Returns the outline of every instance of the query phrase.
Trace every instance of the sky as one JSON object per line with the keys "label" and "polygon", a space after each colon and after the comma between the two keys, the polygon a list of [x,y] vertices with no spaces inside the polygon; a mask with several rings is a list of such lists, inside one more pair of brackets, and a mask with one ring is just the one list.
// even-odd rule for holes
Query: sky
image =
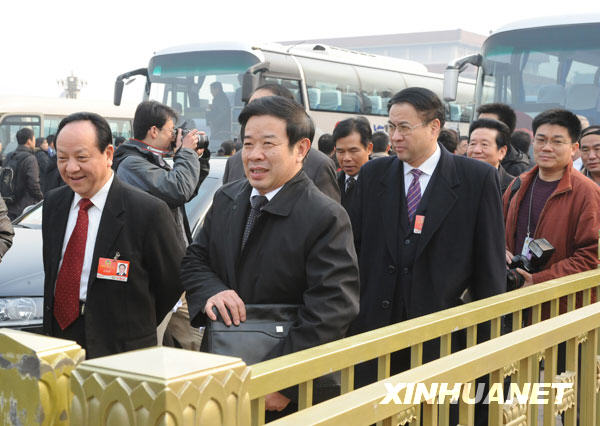
{"label": "sky", "polygon": [[[460,29],[486,35],[491,31],[516,20],[545,16],[600,13],[600,2],[589,0],[572,0],[565,2],[506,0],[499,2],[463,0],[396,1],[369,0],[364,2],[350,1],[304,0],[298,2],[266,0],[249,1],[115,0],[94,1],[80,0],[28,0],[17,2],[3,2],[0,27],[2,77],[0,81],[0,95],[58,97],[63,90],[59,83],[72,73],[86,82],[81,92],[80,98],[111,100],[115,77],[124,72],[146,66],[153,52],[172,46],[191,43],[222,41],[278,41]],[[134,102],[141,100],[142,86],[135,83],[126,87],[124,101]]]}

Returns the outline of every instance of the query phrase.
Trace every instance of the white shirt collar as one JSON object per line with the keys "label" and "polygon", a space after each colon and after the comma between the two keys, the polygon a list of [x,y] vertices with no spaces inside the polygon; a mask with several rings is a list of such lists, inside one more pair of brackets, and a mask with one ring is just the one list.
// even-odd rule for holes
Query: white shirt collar
{"label": "white shirt collar", "polygon": [[[436,142],[436,148],[433,154],[417,168],[427,175],[432,176],[433,173],[441,156],[441,150],[438,144]],[[406,177],[414,167],[410,166],[407,162],[403,162],[404,174]]]}
{"label": "white shirt collar", "polygon": [[[265,194],[269,202],[280,190],[281,190],[283,186],[280,186],[274,190]],[[257,189],[253,187],[250,196],[250,198],[257,195],[261,195]]]}
{"label": "white shirt collar", "polygon": [[[95,195],[90,198],[90,200],[93,204],[94,207],[96,207],[102,211],[106,202],[109,190],[114,178],[114,174],[112,170],[110,171],[111,175],[108,180]],[[79,194],[75,193],[71,207],[71,210],[78,208],[78,203],[82,198]]]}
{"label": "white shirt collar", "polygon": [[351,178],[354,178],[357,182],[359,175],[359,173],[355,174],[357,175],[351,176],[347,174],[345,174],[345,181],[346,181]]}

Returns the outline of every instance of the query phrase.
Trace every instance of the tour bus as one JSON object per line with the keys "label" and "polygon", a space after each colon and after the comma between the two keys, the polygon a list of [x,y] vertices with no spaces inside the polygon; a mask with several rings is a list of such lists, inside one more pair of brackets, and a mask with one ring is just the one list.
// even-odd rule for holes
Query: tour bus
{"label": "tour bus", "polygon": [[[364,115],[370,120],[374,131],[381,130],[387,120],[387,103],[392,95],[403,88],[414,86],[427,87],[442,97],[443,75],[430,73],[424,65],[416,62],[359,52],[318,44],[303,44],[288,46],[272,43],[259,46],[241,43],[219,43],[207,45],[198,44],[175,47],[158,52],[150,60],[148,68],[142,68],[118,76],[115,85],[115,105],[120,104],[125,82],[130,83],[135,76],[144,76],[146,81],[143,98],[156,100],[172,107],[181,114],[181,123],[208,132],[211,150],[217,150],[222,141],[236,138],[239,134],[238,116],[245,102],[255,88],[264,83],[276,83],[287,87],[316,122],[316,138],[323,133],[331,133],[337,122],[354,115]],[[469,123],[472,113],[472,103],[475,85],[473,80],[459,79],[457,99],[445,106],[451,127],[457,128],[460,122]],[[213,105],[213,98],[221,89],[210,88],[215,82],[219,83],[227,98],[225,102],[222,93],[218,107]]]}
{"label": "tour bus", "polygon": [[106,119],[109,123],[114,137],[121,136],[129,138],[132,132],[132,120],[136,106],[124,106],[115,107],[110,102],[60,98],[25,97],[9,96],[0,96],[0,142],[3,146],[2,153],[6,154],[15,150],[17,145],[16,136],[17,131],[25,126],[33,129],[35,137],[46,136],[55,133],[61,120],[68,115],[75,112],[85,111],[98,113]]}
{"label": "tour bus", "polygon": [[484,42],[481,53],[458,59],[449,64],[445,73],[444,97],[447,102],[455,99],[459,73],[469,64],[479,67],[475,95],[476,106],[487,103],[499,102],[511,105],[517,113],[517,128],[530,128],[532,119],[539,113],[550,108],[564,108],[586,117],[591,124],[600,124],[600,14],[588,14],[584,16],[565,16],[525,20],[510,24],[491,34]]}

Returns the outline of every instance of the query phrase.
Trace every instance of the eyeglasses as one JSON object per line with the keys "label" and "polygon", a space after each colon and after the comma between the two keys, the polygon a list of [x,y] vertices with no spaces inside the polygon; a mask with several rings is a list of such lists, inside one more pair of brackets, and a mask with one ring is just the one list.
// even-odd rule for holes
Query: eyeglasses
{"label": "eyeglasses", "polygon": [[533,144],[539,147],[543,147],[549,143],[551,147],[556,148],[567,145],[571,145],[571,142],[565,141],[561,141],[553,139],[547,140],[538,139],[534,139]]}
{"label": "eyeglasses", "polygon": [[385,124],[385,129],[389,136],[393,136],[397,130],[402,136],[406,136],[410,134],[413,130],[419,127],[423,126],[427,124],[426,122],[422,122],[413,126],[406,124],[402,124],[396,125],[392,123]]}

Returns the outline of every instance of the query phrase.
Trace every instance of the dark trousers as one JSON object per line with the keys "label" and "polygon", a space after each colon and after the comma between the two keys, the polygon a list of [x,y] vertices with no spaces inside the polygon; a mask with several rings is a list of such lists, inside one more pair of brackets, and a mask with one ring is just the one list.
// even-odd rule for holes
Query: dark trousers
{"label": "dark trousers", "polygon": [[52,336],[63,339],[71,340],[77,342],[82,348],[86,349],[86,344],[85,325],[84,316],[80,315],[73,323],[63,330],[61,328],[54,317],[52,315]]}

